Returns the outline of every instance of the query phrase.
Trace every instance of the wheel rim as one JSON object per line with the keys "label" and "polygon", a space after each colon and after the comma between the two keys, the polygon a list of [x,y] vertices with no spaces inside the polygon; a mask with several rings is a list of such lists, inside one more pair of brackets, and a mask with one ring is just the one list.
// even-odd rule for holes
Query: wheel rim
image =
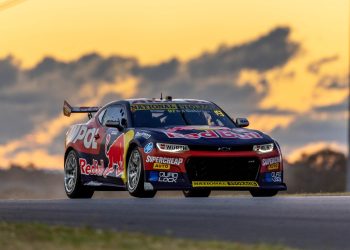
{"label": "wheel rim", "polygon": [[132,192],[133,191],[137,188],[139,182],[141,171],[141,158],[139,153],[138,150],[134,150],[131,155],[129,161],[128,165],[128,169],[127,173],[128,179],[127,186],[128,184],[128,190]]}
{"label": "wheel rim", "polygon": [[77,176],[77,161],[74,153],[72,151],[67,157],[65,164],[64,179],[65,188],[68,193],[74,192],[73,191],[74,189],[76,184]]}

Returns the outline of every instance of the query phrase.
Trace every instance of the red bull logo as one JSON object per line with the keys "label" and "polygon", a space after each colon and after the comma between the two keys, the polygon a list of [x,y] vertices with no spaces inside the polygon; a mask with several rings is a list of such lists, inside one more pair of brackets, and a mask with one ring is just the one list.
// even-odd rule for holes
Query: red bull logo
{"label": "red bull logo", "polygon": [[105,154],[108,160],[108,165],[105,169],[103,176],[105,177],[111,174],[115,171],[115,177],[119,177],[123,174],[124,170],[124,134],[122,134],[115,140],[110,144],[111,136],[109,133],[106,137],[105,150]]}
{"label": "red bull logo", "polygon": [[103,173],[105,169],[104,168],[104,164],[103,160],[100,160],[100,162],[94,159],[93,160],[92,164],[88,164],[85,158],[79,158],[79,162],[81,173],[81,174],[86,175],[93,175],[102,176]]}

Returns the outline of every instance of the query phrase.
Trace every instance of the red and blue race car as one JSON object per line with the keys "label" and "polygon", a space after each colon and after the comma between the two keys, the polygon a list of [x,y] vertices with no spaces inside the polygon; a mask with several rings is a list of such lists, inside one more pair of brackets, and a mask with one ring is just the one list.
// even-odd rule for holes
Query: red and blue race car
{"label": "red and blue race car", "polygon": [[64,101],[63,112],[67,117],[74,113],[88,113],[89,119],[86,123],[71,126],[66,134],[65,147],[64,181],[66,194],[70,198],[92,198],[94,191],[102,190],[126,190],[134,197],[154,197],[158,190],[182,190],[186,197],[209,197],[211,190],[249,190],[252,196],[273,196],[282,190],[286,190],[286,186],[283,182],[283,167],[282,156],[279,144],[269,136],[257,130],[244,129],[250,124],[246,118],[238,118],[234,121],[217,105],[209,101],[186,99],[174,99],[167,97],[163,99],[129,99],[112,102],[102,107],[73,107]]}

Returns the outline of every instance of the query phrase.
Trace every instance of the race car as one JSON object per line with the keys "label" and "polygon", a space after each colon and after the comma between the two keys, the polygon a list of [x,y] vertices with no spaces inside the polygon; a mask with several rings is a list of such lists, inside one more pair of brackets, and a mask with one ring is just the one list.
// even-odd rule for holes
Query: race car
{"label": "race car", "polygon": [[259,131],[243,128],[250,125],[246,118],[231,119],[218,105],[210,101],[189,99],[173,99],[169,96],[161,99],[126,99],[109,103],[102,107],[73,107],[65,100],[63,107],[63,114],[69,117],[73,113],[87,113],[89,119],[86,123],[73,125],[67,131],[65,141],[64,170],[64,185],[66,194],[70,198],[91,198],[95,191],[116,190],[126,190],[133,196],[143,198],[153,198],[158,190],[182,190],[186,197],[208,197],[212,190],[247,190],[255,197],[268,197],[276,195],[280,190],[286,190],[286,185],[283,181],[283,164],[280,146],[274,139]]}

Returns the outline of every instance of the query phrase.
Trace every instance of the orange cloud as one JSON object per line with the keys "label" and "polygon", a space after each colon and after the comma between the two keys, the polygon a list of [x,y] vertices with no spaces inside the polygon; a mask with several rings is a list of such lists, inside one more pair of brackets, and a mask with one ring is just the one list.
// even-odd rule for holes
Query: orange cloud
{"label": "orange cloud", "polygon": [[265,132],[269,132],[273,130],[273,129],[277,127],[281,127],[283,128],[288,126],[294,119],[295,118],[291,115],[253,115],[249,116],[249,121],[252,128],[260,130]]}
{"label": "orange cloud", "polygon": [[7,159],[9,165],[10,164],[17,164],[21,166],[26,166],[33,163],[36,167],[41,168],[59,169],[63,169],[63,155],[53,155],[49,154],[46,150],[40,149],[33,149],[35,150],[23,151],[18,153],[11,159]]}

